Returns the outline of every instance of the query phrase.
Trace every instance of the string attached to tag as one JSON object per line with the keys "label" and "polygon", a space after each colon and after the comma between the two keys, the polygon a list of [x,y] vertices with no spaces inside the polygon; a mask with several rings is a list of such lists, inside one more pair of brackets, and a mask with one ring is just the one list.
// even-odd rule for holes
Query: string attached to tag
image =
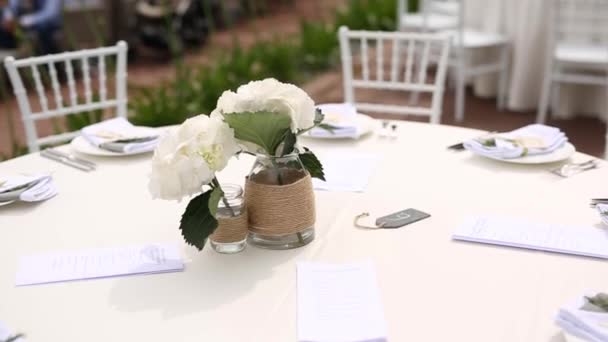
{"label": "string attached to tag", "polygon": [[362,229],[381,229],[387,224],[383,222],[383,223],[379,225],[369,226],[371,225],[360,224],[359,221],[364,218],[368,217],[371,215],[367,212],[365,212],[358,215],[354,217],[354,223],[355,227]]}

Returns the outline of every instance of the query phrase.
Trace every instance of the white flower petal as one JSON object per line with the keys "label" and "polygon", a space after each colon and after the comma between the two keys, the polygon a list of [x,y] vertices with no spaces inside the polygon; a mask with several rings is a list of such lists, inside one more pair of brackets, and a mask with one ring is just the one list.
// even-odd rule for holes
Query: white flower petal
{"label": "white flower petal", "polygon": [[190,196],[202,191],[202,187],[211,182],[216,172],[224,169],[230,158],[240,150],[232,129],[218,116],[211,118],[205,115],[200,115],[187,120],[178,129],[173,129],[163,136],[154,154],[152,162],[152,172],[150,178],[149,189],[154,198],[159,198],[171,200],[179,200],[186,196]]}
{"label": "white flower petal", "polygon": [[[218,101],[217,108],[212,112],[212,117],[224,115],[240,112],[256,112],[263,111],[280,112],[288,114],[292,119],[291,128],[293,132],[303,129],[308,129],[314,125],[315,113],[315,105],[313,100],[303,90],[292,84],[281,83],[275,79],[270,78],[258,81],[253,81],[239,87],[236,92],[228,91],[224,92]],[[257,152],[249,147],[248,151],[253,152]],[[245,144],[249,146],[252,144]]]}

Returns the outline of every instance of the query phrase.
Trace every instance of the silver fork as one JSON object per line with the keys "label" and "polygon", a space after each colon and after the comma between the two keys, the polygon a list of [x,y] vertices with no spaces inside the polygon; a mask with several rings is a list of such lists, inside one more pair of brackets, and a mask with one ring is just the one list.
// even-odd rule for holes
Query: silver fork
{"label": "silver fork", "polygon": [[557,168],[549,171],[559,176],[566,178],[578,173],[596,168],[599,166],[598,160],[593,159],[580,163],[569,163]]}

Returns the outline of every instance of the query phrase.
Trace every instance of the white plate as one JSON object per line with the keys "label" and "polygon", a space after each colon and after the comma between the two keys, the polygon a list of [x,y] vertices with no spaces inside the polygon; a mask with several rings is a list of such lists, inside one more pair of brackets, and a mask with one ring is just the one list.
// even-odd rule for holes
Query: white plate
{"label": "white plate", "polygon": [[10,200],[12,201],[8,201],[0,202],[0,207],[3,206],[8,205],[15,202],[17,200]]}
{"label": "white plate", "polygon": [[566,142],[563,146],[552,152],[547,154],[534,155],[521,157],[520,158],[504,159],[495,157],[485,156],[480,154],[476,154],[476,155],[492,159],[510,163],[523,164],[540,164],[551,163],[565,160],[572,156],[576,151],[575,147],[570,142]]}
{"label": "white plate", "polygon": [[562,331],[563,334],[565,338],[566,342],[585,342],[584,340],[568,333],[564,331]]}
{"label": "white plate", "polygon": [[[140,151],[120,153],[110,151],[102,149],[90,144],[84,137],[78,136],[71,141],[70,146],[74,151],[85,154],[95,156],[113,156],[118,157],[149,153],[154,151],[146,151],[144,152]],[[143,127],[139,127],[144,129],[142,129],[142,134],[149,130],[150,134],[159,134],[163,132],[158,129],[160,128]]]}
{"label": "white plate", "polygon": [[357,139],[362,137],[372,132],[376,127],[376,120],[369,116],[364,114],[358,113],[356,117],[356,121],[359,131],[358,137],[345,136],[335,135],[330,134],[322,136],[316,136],[310,135],[310,131],[302,135],[303,137],[315,139]]}

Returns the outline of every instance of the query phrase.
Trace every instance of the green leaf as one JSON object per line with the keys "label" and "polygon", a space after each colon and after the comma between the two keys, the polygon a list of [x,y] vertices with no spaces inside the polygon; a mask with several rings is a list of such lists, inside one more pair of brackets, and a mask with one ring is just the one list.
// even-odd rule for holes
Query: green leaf
{"label": "green leaf", "polygon": [[218,222],[212,213],[217,209],[217,204],[222,194],[221,188],[214,188],[203,193],[192,199],[189,203],[181,219],[180,228],[182,235],[187,243],[197,248],[199,251],[203,249],[207,239],[218,226]]}
{"label": "green leaf", "polygon": [[291,121],[291,117],[285,113],[263,112],[245,112],[241,113],[228,113],[224,115],[225,121],[235,131],[235,138],[255,144],[261,147],[264,151],[270,155],[275,155],[276,151],[279,146],[286,138],[290,131]]}
{"label": "green leaf", "polygon": [[310,150],[306,149],[306,152],[299,154],[299,157],[303,165],[309,173],[311,177],[320,179],[325,181],[325,178],[322,165],[318,158],[313,154]]}
{"label": "green leaf", "polygon": [[321,110],[322,109],[317,108],[315,111],[315,115],[314,124],[316,126],[321,124],[325,118],[325,116]]}
{"label": "green leaf", "polygon": [[294,151],[295,143],[297,142],[297,138],[296,134],[295,134],[289,130],[286,135],[283,146],[282,151],[280,155],[284,156],[293,152]]}
{"label": "green leaf", "polygon": [[216,216],[219,200],[223,197],[224,193],[222,189],[219,187],[215,187],[211,193],[209,200],[209,210],[214,217]]}

